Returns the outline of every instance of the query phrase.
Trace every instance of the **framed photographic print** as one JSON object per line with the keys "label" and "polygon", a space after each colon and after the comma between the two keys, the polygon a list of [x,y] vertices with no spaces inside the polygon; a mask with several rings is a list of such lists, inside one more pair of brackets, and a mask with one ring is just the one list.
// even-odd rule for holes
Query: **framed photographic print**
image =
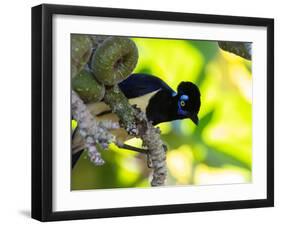
{"label": "framed photographic print", "polygon": [[41,221],[47,221],[186,212],[274,206],[273,161],[274,145],[274,19],[135,10],[42,4],[32,8],[32,217]]}

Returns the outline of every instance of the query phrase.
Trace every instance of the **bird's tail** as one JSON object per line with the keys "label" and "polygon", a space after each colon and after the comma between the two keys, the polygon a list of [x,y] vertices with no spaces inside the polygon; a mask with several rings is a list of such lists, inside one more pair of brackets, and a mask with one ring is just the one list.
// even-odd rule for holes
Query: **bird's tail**
{"label": "bird's tail", "polygon": [[81,155],[86,147],[83,139],[80,135],[77,128],[76,128],[73,133],[72,136],[72,144],[71,149],[72,153],[71,156],[72,156],[71,160],[72,164],[72,167],[73,169],[79,159]]}

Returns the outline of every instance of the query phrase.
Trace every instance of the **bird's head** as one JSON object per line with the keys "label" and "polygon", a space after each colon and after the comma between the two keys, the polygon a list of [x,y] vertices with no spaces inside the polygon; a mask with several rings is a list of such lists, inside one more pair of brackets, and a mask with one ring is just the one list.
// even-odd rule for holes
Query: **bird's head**
{"label": "bird's head", "polygon": [[177,112],[176,110],[176,115],[178,119],[189,118],[197,125],[198,125],[198,114],[200,107],[201,103],[200,98],[200,92],[197,86],[194,84],[190,82],[182,82],[178,85],[177,89],[177,93],[174,98],[175,98],[176,106]]}

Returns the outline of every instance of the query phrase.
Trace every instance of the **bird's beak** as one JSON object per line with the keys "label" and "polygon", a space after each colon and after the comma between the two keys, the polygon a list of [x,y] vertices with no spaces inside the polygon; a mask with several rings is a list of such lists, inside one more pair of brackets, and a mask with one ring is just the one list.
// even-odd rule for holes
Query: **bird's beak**
{"label": "bird's beak", "polygon": [[190,118],[196,126],[197,124],[198,126],[199,120],[197,114],[193,114],[193,116],[192,114]]}

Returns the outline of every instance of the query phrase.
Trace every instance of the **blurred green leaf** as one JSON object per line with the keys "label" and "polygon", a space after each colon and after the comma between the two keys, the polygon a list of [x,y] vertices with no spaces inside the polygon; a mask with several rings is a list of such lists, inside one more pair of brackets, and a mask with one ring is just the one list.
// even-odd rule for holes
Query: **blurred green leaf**
{"label": "blurred green leaf", "polygon": [[214,109],[212,110],[206,114],[200,119],[199,120],[199,124],[196,128],[194,132],[194,136],[199,136],[197,137],[201,136],[202,131],[203,131],[208,124],[209,124],[213,117],[214,113]]}
{"label": "blurred green leaf", "polygon": [[225,153],[218,149],[213,147],[208,147],[207,152],[206,158],[204,161],[206,164],[210,166],[223,168],[226,165],[233,165],[239,167],[244,168],[248,170],[251,170],[251,165],[247,164],[247,163],[240,160],[241,159],[234,158],[236,157]]}

